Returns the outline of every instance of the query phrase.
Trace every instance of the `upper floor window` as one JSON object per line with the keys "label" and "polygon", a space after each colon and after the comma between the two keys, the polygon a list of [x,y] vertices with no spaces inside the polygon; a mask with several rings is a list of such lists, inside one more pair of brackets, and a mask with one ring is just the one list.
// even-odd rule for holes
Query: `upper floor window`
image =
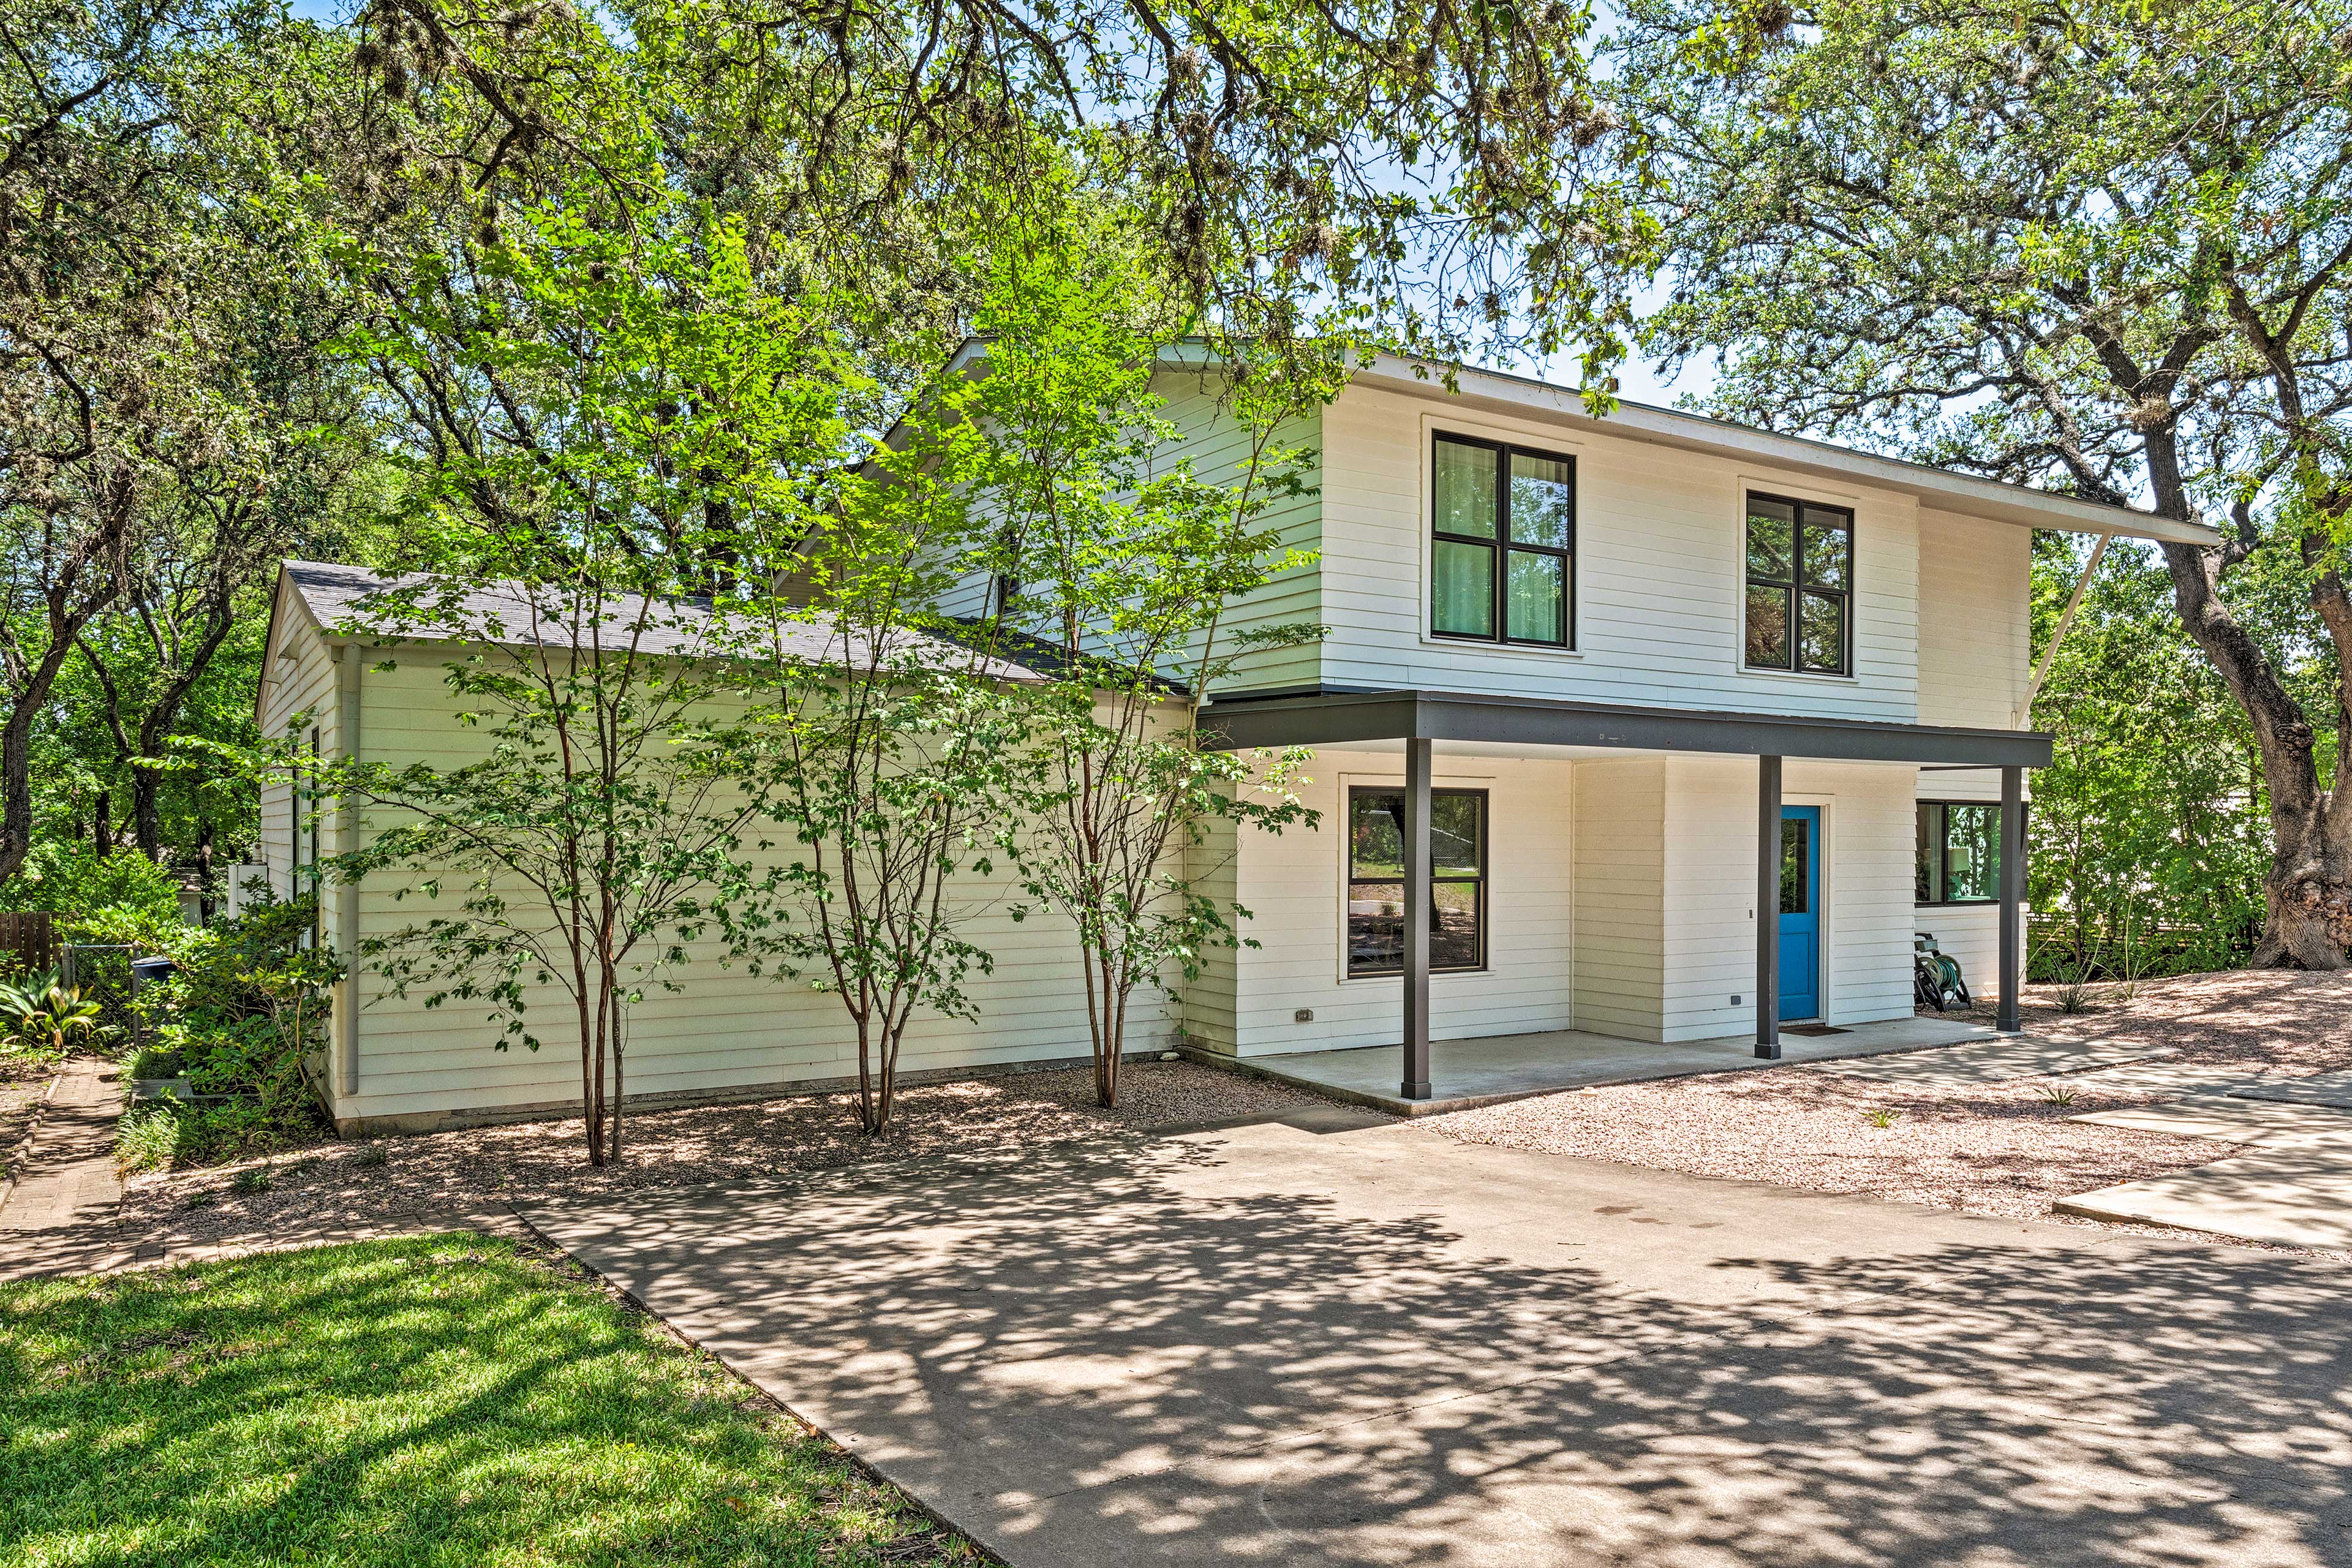
{"label": "upper floor window", "polygon": [[1744,661],[1748,668],[1841,675],[1852,673],[1853,516],[1852,510],[1751,492],[1747,502]]}
{"label": "upper floor window", "polygon": [[1567,647],[1573,640],[1574,467],[1569,457],[1504,444],[1442,435],[1434,439],[1433,468],[1431,629],[1438,637]]}

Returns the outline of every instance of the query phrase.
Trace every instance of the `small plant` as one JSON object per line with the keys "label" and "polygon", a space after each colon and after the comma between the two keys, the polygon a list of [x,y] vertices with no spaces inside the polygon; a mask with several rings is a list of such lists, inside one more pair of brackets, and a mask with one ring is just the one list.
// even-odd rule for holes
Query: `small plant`
{"label": "small plant", "polygon": [[268,1166],[252,1166],[238,1172],[230,1184],[231,1192],[242,1196],[257,1194],[269,1191],[273,1184],[273,1173]]}
{"label": "small plant", "polygon": [[1874,1129],[1886,1130],[1892,1128],[1899,1119],[1900,1112],[1893,1109],[1882,1108],[1868,1111],[1866,1119]]}
{"label": "small plant", "polygon": [[8,1031],[0,1043],[39,1056],[62,1056],[76,1035],[87,1039],[98,1032],[101,1008],[96,1002],[85,1000],[79,988],[64,986],[59,971],[54,969],[21,981],[0,981],[0,1020]]}
{"label": "small plant", "polygon": [[352,1162],[355,1167],[362,1169],[383,1168],[389,1162],[388,1152],[381,1144],[370,1143],[360,1148],[354,1155]]}
{"label": "small plant", "polygon": [[116,1157],[119,1168],[126,1172],[163,1168],[174,1163],[181,1143],[182,1120],[173,1101],[160,1100],[133,1105],[118,1122]]}
{"label": "small plant", "polygon": [[2092,998],[2089,984],[2080,971],[2070,969],[2057,985],[2054,995],[2055,1003],[2061,1014],[2071,1016],[2082,1015],[2091,1011]]}
{"label": "small plant", "polygon": [[2053,1106],[2062,1107],[2071,1106],[2077,1100],[2078,1092],[2073,1086],[2058,1084],[2044,1085],[2041,1091],[2043,1099]]}
{"label": "small plant", "polygon": [[199,1210],[210,1207],[216,1202],[217,1194],[209,1189],[190,1194],[182,1201],[181,1208],[187,1210]]}

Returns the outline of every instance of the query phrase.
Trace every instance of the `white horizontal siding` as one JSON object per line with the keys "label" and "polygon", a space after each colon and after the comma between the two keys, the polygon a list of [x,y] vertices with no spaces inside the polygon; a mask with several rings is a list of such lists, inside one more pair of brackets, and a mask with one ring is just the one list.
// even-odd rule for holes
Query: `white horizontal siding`
{"label": "white horizontal siding", "polygon": [[1654,756],[1578,763],[1573,781],[1575,860],[1575,1026],[1591,1032],[1643,1040],[1659,1039],[1664,1017],[1664,868],[1665,850],[1665,761]]}
{"label": "white horizontal siding", "polygon": [[[1354,785],[1401,786],[1402,758],[1393,753],[1329,750],[1318,755],[1299,795],[1321,815],[1318,829],[1245,836],[1235,865],[1234,892],[1254,916],[1241,930],[1263,946],[1218,957],[1187,995],[1186,1016],[1204,1044],[1248,1056],[1330,1048],[1393,1045],[1402,1041],[1402,978],[1344,978],[1346,852],[1345,791]],[[1440,758],[1433,780],[1438,787],[1484,788],[1489,792],[1488,967],[1479,973],[1437,973],[1431,981],[1432,1033],[1437,1038],[1475,1037],[1570,1027],[1573,1018],[1570,763]],[[1311,1022],[1296,1022],[1300,1008],[1313,1011]]]}
{"label": "white horizontal siding", "polygon": [[[1679,758],[1668,760],[1664,1039],[1682,1041],[1739,1034],[1753,1027],[1756,972],[1757,763],[1748,759]],[[1822,1016],[1831,1025],[1848,1025],[1903,1016],[1910,1013],[1914,769],[1886,765],[1835,764],[1791,759],[1783,765],[1783,803],[1817,805],[1822,809]]]}
{"label": "white horizontal siding", "polygon": [[1932,510],[1920,513],[1919,689],[1923,722],[1991,729],[2011,729],[2028,679],[2031,650],[2030,585],[2032,534],[2024,529]]}
{"label": "white horizontal siding", "polygon": [[[1602,435],[1578,435],[1473,405],[1360,386],[1348,390],[1324,413],[1322,616],[1332,628],[1321,662],[1325,684],[1461,690],[1717,710],[1913,721],[1918,717],[1917,510],[1912,498],[1882,491],[1825,492],[1821,484],[1761,468]],[[1428,443],[1434,429],[1544,445],[1577,458],[1577,648],[1574,653],[1436,641],[1424,637]],[[1853,676],[1845,679],[1764,674],[1739,668],[1745,490],[1757,487],[1853,507],[1856,517]]]}
{"label": "white horizontal siding", "polygon": [[[847,1077],[856,1072],[855,1032],[839,998],[805,982],[782,982],[724,965],[716,942],[690,945],[689,962],[669,973],[682,991],[648,986],[646,999],[632,1011],[626,1089],[633,1095],[714,1093]],[[362,973],[357,1093],[337,1095],[336,1114],[346,1119],[480,1111],[578,1100],[580,1072],[572,1005],[559,986],[533,986],[525,1016],[542,1049],[499,1048],[500,1034],[478,1005],[452,1000],[427,1009],[425,986],[396,998],[380,973]],[[1091,1048],[1076,941],[1066,923],[1043,913],[1016,923],[1009,916],[1013,888],[1001,877],[961,880],[959,893],[971,919],[962,933],[993,957],[992,973],[974,975],[967,988],[980,1008],[976,1022],[919,1016],[908,1029],[898,1063],[902,1071],[967,1069],[1086,1056]],[[410,647],[392,656],[393,669],[370,652],[361,688],[361,733],[367,758],[450,768],[478,758],[489,739],[485,728],[460,726],[435,651]],[[335,754],[333,670],[324,642],[305,620],[286,626],[296,657],[264,714],[273,722],[307,705],[320,712],[326,754]],[[424,871],[377,873],[358,891],[361,940],[381,936],[461,906],[466,889],[453,879],[437,901],[423,896]],[[1161,992],[1145,988],[1130,1005],[1129,1049],[1160,1048],[1173,1041],[1173,1015]],[[289,863],[289,809],[280,789],[268,820],[273,865]],[[388,826],[394,813],[370,813],[370,831]],[[327,930],[340,929],[331,907]]]}

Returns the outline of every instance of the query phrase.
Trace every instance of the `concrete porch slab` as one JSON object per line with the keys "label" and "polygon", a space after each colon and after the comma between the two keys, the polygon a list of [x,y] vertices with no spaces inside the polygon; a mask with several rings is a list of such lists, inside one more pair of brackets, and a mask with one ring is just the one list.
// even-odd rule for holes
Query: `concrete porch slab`
{"label": "concrete porch slab", "polygon": [[1824,1036],[1783,1036],[1781,1063],[1758,1060],[1749,1035],[1680,1044],[1650,1044],[1575,1030],[1432,1043],[1432,1099],[1416,1102],[1400,1097],[1401,1048],[1398,1045],[1241,1058],[1188,1049],[1185,1054],[1215,1066],[1289,1084],[1395,1115],[1426,1116],[1583,1088],[1864,1057],[2000,1038],[1982,1025],[1953,1019],[1916,1017],[1855,1026]]}
{"label": "concrete porch slab", "polygon": [[2342,1145],[2261,1148],[2242,1157],[2070,1197],[2053,1205],[2057,1212],[2108,1220],[2120,1219],[2199,1231],[2236,1239],[2336,1250],[2352,1250],[2352,1159]]}

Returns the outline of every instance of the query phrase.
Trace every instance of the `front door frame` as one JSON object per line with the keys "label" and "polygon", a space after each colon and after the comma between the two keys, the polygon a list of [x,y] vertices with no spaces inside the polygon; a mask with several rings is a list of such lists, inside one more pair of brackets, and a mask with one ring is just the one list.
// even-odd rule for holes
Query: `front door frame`
{"label": "front door frame", "polygon": [[[1822,805],[1802,799],[1784,799],[1780,811],[1783,835],[1787,821],[1797,820],[1807,823],[1809,838],[1805,871],[1811,944],[1811,986],[1806,994],[1812,1005],[1803,1013],[1792,1012],[1784,1005],[1787,994],[1785,988],[1776,984],[1776,1005],[1780,1022],[1820,1020],[1825,1016],[1825,877],[1826,814]],[[1781,949],[1784,932],[1776,935],[1776,949]],[[1780,918],[1777,898],[1772,914],[1776,921]]]}

